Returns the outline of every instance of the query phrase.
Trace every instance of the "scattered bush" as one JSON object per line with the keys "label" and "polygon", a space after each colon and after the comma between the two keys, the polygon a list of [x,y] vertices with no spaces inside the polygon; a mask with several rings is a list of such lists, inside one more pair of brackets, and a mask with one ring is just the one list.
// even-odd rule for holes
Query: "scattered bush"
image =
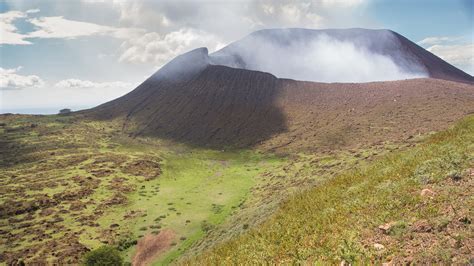
{"label": "scattered bush", "polygon": [[360,257],[361,252],[359,247],[358,244],[351,239],[351,240],[344,239],[342,244],[339,247],[339,257],[344,261],[350,264],[355,264],[353,263],[357,262]]}
{"label": "scattered bush", "polygon": [[85,254],[84,259],[84,265],[91,266],[114,266],[121,265],[123,264],[123,260],[120,255],[119,251],[113,247],[109,246],[103,246],[101,247],[96,249]]}
{"label": "scattered bush", "polygon": [[216,204],[212,204],[212,212],[216,214],[218,214],[222,212],[223,210],[224,205]]}
{"label": "scattered bush", "polygon": [[453,170],[448,173],[447,177],[453,180],[453,181],[457,181],[461,180],[463,175],[461,171],[457,170]]}
{"label": "scattered bush", "polygon": [[137,240],[135,239],[129,239],[128,238],[120,240],[118,244],[117,243],[117,248],[119,251],[123,251],[126,250],[131,247],[136,245],[137,244]]}
{"label": "scattered bush", "polygon": [[201,229],[205,232],[207,233],[208,232],[214,229],[215,227],[216,226],[210,223],[205,220],[201,223]]}
{"label": "scattered bush", "polygon": [[402,235],[405,231],[406,227],[407,229],[407,225],[406,223],[402,221],[397,221],[399,222],[394,223],[387,231],[388,234],[394,236],[398,236]]}
{"label": "scattered bush", "polygon": [[456,149],[449,147],[444,148],[444,155],[440,157],[433,159],[427,160],[420,164],[416,169],[413,175],[414,178],[422,184],[434,183],[446,177],[451,177],[451,175],[455,175],[455,177],[461,177],[460,172],[467,160],[467,155],[455,150]]}

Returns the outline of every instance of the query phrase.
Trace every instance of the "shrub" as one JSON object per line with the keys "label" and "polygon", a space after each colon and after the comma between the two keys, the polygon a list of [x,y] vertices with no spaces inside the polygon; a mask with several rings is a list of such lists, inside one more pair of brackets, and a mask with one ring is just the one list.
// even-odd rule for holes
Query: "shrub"
{"label": "shrub", "polygon": [[65,108],[66,109],[61,109],[59,112],[59,114],[63,115],[67,115],[71,113],[72,112],[71,109]]}
{"label": "shrub", "polygon": [[108,265],[112,266],[121,265],[123,264],[123,260],[120,255],[119,251],[113,247],[109,246],[103,246],[101,247],[96,249],[85,254],[84,259],[84,265],[91,266],[108,266]]}
{"label": "shrub", "polygon": [[[448,146],[449,147],[443,147],[443,155],[436,158],[427,160],[420,164],[416,169],[413,176],[422,184],[433,183],[438,181],[446,177],[452,177],[453,179],[462,177],[460,171],[468,160],[467,154],[460,152],[453,148]],[[456,175],[453,177],[450,175]]]}
{"label": "shrub", "polygon": [[135,239],[125,238],[123,239],[122,239],[118,242],[117,247],[118,250],[121,251],[127,250],[129,248],[136,245],[138,241]]}
{"label": "shrub", "polygon": [[405,222],[401,221],[398,221],[390,227],[387,232],[390,235],[394,236],[398,236],[402,235],[405,231],[407,227],[407,225]]}
{"label": "shrub", "polygon": [[352,239],[350,240],[344,239],[341,245],[339,245],[339,257],[344,261],[350,264],[353,264],[357,261],[360,256],[361,252],[359,247]]}
{"label": "shrub", "polygon": [[204,220],[201,224],[201,229],[206,233],[214,229],[215,227],[216,226]]}

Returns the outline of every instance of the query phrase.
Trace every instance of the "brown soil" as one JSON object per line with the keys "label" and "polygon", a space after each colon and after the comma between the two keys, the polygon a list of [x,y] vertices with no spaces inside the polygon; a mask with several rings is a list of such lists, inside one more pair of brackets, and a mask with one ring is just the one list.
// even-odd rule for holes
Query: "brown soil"
{"label": "brown soil", "polygon": [[215,148],[257,146],[265,149],[289,151],[300,150],[322,150],[375,144],[385,141],[397,141],[412,137],[418,134],[445,128],[452,122],[474,111],[474,85],[434,79],[418,79],[386,82],[330,84],[279,79],[267,73],[217,66],[209,66],[190,80],[183,82],[169,82],[151,77],[131,93],[103,105],[82,113],[89,117],[107,119],[121,116],[124,120],[123,129],[133,135],[151,135],[200,146],[209,146]]}
{"label": "brown soil", "polygon": [[152,180],[153,179],[157,177],[161,174],[161,170],[160,165],[158,162],[147,160],[136,160],[121,167],[122,172],[134,175],[144,176],[146,181]]}
{"label": "brown soil", "polygon": [[362,146],[370,146],[387,141],[402,141],[417,135],[444,129],[467,114],[474,112],[474,86],[466,84],[434,79],[415,79],[400,81],[367,83],[363,84],[323,84],[286,80],[275,103],[286,117],[286,130],[261,143],[260,146],[268,149],[299,150],[331,150],[335,148],[356,148]]}
{"label": "brown soil", "polygon": [[157,234],[148,234],[138,241],[136,252],[133,258],[132,265],[137,266],[147,265],[150,263],[161,254],[165,251],[171,247],[173,239],[175,238],[175,234],[172,230],[166,229]]}

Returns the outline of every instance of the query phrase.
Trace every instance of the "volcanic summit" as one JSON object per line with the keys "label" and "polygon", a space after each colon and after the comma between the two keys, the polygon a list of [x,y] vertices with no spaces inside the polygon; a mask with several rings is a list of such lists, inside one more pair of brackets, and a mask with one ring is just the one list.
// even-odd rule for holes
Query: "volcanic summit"
{"label": "volcanic summit", "polygon": [[241,147],[258,145],[270,149],[294,148],[301,149],[330,148],[399,139],[441,128],[467,113],[474,112],[474,98],[473,77],[458,69],[397,33],[389,30],[343,29],[316,30],[302,29],[270,29],[255,32],[209,55],[207,48],[199,48],[179,56],[172,60],[131,92],[119,98],[84,112],[88,116],[104,119],[114,118],[123,120],[123,129],[133,135],[151,135],[200,146],[206,146],[218,148],[230,146]]}

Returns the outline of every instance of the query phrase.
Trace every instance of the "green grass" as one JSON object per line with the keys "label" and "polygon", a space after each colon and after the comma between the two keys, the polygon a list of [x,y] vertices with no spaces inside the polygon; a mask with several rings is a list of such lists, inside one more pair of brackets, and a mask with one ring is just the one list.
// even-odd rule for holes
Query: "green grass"
{"label": "green grass", "polygon": [[[220,224],[235,210],[231,207],[236,206],[248,196],[250,189],[255,183],[254,177],[263,170],[256,165],[266,158],[253,152],[222,152],[194,149],[186,153],[163,155],[162,167],[163,171],[162,175],[157,179],[145,182],[136,182],[138,189],[129,196],[129,204],[110,209],[107,214],[99,220],[102,228],[106,228],[111,224],[116,223],[120,225],[121,230],[131,232],[134,237],[155,231],[158,224],[161,228],[172,229],[176,234],[176,245],[156,262],[157,264],[168,263],[177,257],[193,243],[205,234],[202,227],[203,220],[212,225]],[[130,210],[140,211],[147,215],[129,220],[121,219]],[[133,248],[127,251],[128,258],[130,259],[134,251]],[[180,237],[186,237],[185,241],[179,241]],[[157,220],[162,214],[166,217]],[[215,206],[220,206],[217,212]]]}
{"label": "green grass", "polygon": [[[369,166],[350,171],[327,181],[310,190],[292,196],[269,220],[245,234],[212,249],[183,263],[200,264],[242,264],[324,262],[338,263],[342,260],[353,263],[363,261],[377,263],[392,259],[398,255],[403,255],[404,249],[411,248],[403,243],[408,239],[403,238],[407,226],[422,219],[427,219],[431,222],[445,217],[443,212],[446,204],[459,204],[453,194],[450,198],[443,182],[449,182],[449,175],[454,171],[462,172],[467,168],[473,166],[474,156],[474,117],[471,116],[460,122],[453,128],[433,135],[416,147],[400,152],[396,152],[379,159]],[[379,225],[394,221],[395,225],[389,232],[391,243],[399,243],[390,246],[385,253],[379,254],[369,245],[371,237],[377,236]],[[425,200],[420,195],[420,190],[428,184],[441,190],[438,199],[429,204],[424,204]],[[443,261],[442,253],[414,254],[436,260]],[[474,208],[472,198],[468,201],[459,206],[468,212]],[[469,233],[460,229],[459,238],[469,239]],[[453,250],[448,244],[440,243],[442,250]],[[462,190],[462,186],[453,186],[455,191]]]}
{"label": "green grass", "polygon": [[[23,202],[35,202],[43,198],[50,199],[84,188],[84,184],[74,181],[76,177],[97,182],[90,195],[62,201],[26,214],[14,215],[19,222],[11,223],[8,216],[0,220],[0,229],[23,237],[10,237],[11,241],[0,244],[1,248],[32,263],[43,258],[51,263],[58,259],[46,249],[32,250],[37,247],[54,245],[54,241],[64,239],[67,231],[74,235],[80,244],[94,250],[106,243],[117,245],[122,242],[136,242],[143,235],[166,229],[174,231],[176,245],[159,257],[157,263],[169,263],[206,234],[203,223],[215,228],[238,210],[238,206],[249,197],[251,188],[257,183],[256,175],[280,164],[282,159],[252,151],[233,150],[224,152],[192,148],[182,145],[170,144],[154,139],[130,139],[117,132],[118,125],[113,122],[78,121],[70,117],[48,116],[15,116],[6,118],[7,126],[1,127],[0,133],[10,147],[5,147],[1,154],[7,154],[8,164],[2,166],[0,206],[6,210],[10,208],[20,208]],[[123,166],[138,160],[158,161],[162,172],[158,177],[147,181],[145,177],[123,170]],[[116,178],[123,178],[122,188],[130,187],[133,191],[121,193],[127,198],[126,204],[101,205],[113,197],[117,192],[109,187]],[[125,258],[130,261],[135,251],[134,245],[127,245],[121,251]],[[76,211],[69,210],[73,203],[85,203],[87,208]],[[63,219],[45,231],[44,224],[52,221],[58,217]],[[131,211],[139,211],[140,215],[129,219],[123,217]],[[94,176],[97,170],[112,171],[104,176]],[[67,243],[63,240],[57,251],[67,250]],[[53,213],[44,215],[40,212],[47,208]],[[84,156],[84,160],[74,161],[74,156]],[[42,233],[47,234],[47,240],[41,243]],[[29,221],[35,222],[25,227],[19,227]],[[88,225],[81,225],[81,220],[85,220]],[[66,262],[73,263],[76,259],[72,258]],[[38,126],[30,127],[34,123]]]}
{"label": "green grass", "polygon": [[[175,245],[158,257],[154,265],[174,263],[183,257],[197,263],[234,263],[238,264],[321,261],[325,262],[356,261],[371,259],[375,262],[400,254],[402,250],[388,244],[383,254],[376,253],[370,245],[378,226],[388,222],[396,224],[387,234],[394,241],[407,241],[413,223],[421,219],[429,219],[438,228],[452,228],[454,219],[462,221],[463,217],[446,217],[439,214],[446,201],[457,208],[455,200],[465,199],[453,196],[460,190],[446,185],[445,194],[438,194],[434,204],[425,206],[419,195],[421,188],[440,186],[447,180],[463,176],[464,170],[472,160],[474,118],[468,118],[452,129],[423,139],[423,144],[402,152],[397,151],[401,145],[388,143],[384,146],[346,151],[334,151],[322,154],[295,153],[287,156],[266,154],[255,150],[233,150],[219,151],[202,149],[151,138],[130,138],[120,133],[120,124],[115,122],[78,120],[68,116],[17,116],[8,118],[7,126],[0,127],[0,135],[7,145],[0,148],[3,161],[0,170],[0,206],[5,210],[23,207],[18,203],[37,202],[90,186],[93,191],[86,196],[57,201],[54,205],[0,219],[0,230],[12,234],[0,246],[8,256],[21,257],[27,263],[57,263],[61,257],[69,259],[60,263],[73,264],[80,260],[67,253],[72,243],[80,256],[83,252],[81,245],[93,250],[107,243],[117,247],[127,262],[134,256],[136,242],[144,235],[165,230],[173,230]],[[126,171],[123,167],[139,160],[147,160],[160,164],[161,174],[156,178],[149,180],[137,173]],[[125,203],[102,205],[120,190],[128,187],[132,189],[122,193],[126,199]],[[428,257],[438,253],[447,261],[455,251],[441,247],[437,250],[420,252]],[[462,242],[470,237],[463,231],[456,231],[456,241]],[[112,180],[122,177],[123,183],[117,188],[111,189]],[[84,203],[87,208],[79,210],[69,210],[73,204]],[[112,172],[103,176],[94,175],[99,170]],[[135,217],[124,219],[132,211],[138,212]],[[387,148],[395,151],[385,157]],[[96,188],[89,183],[97,182]],[[54,245],[55,255],[50,251]],[[45,210],[53,213],[42,214]]]}

